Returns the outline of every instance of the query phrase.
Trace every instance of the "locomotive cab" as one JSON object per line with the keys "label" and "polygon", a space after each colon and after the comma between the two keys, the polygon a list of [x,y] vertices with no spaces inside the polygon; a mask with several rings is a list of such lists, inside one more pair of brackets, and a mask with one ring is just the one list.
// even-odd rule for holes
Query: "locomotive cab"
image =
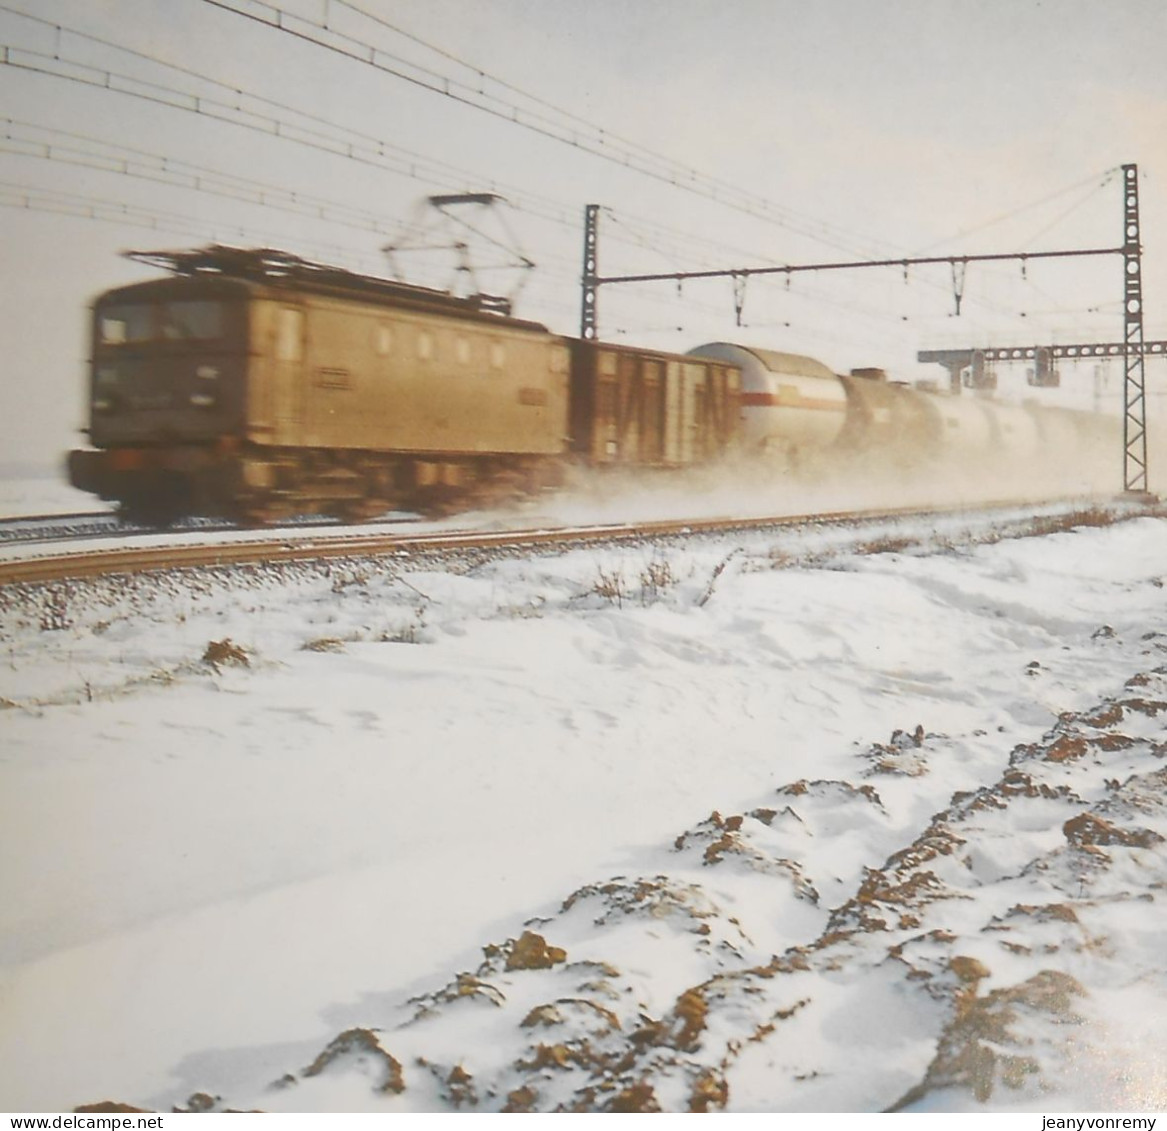
{"label": "locomotive cab", "polygon": [[215,466],[220,452],[237,444],[245,427],[245,378],[248,356],[248,287],[237,281],[219,278],[163,280],[120,288],[100,296],[93,306],[89,394],[89,436],[94,449],[70,452],[69,477],[74,486],[120,502],[128,515],[158,523],[198,507],[199,500],[191,497],[192,485],[201,479],[194,473]]}

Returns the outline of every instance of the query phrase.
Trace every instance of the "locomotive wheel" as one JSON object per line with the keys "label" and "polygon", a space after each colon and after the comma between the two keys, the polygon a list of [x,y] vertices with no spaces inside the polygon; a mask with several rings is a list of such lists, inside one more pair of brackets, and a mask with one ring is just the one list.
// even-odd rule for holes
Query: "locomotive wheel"
{"label": "locomotive wheel", "polygon": [[271,508],[249,508],[239,513],[237,521],[241,527],[249,529],[257,529],[273,524],[279,517]]}
{"label": "locomotive wheel", "polygon": [[391,504],[385,499],[365,498],[335,502],[321,507],[322,512],[331,515],[344,523],[355,524],[366,522],[377,518],[391,509]]}

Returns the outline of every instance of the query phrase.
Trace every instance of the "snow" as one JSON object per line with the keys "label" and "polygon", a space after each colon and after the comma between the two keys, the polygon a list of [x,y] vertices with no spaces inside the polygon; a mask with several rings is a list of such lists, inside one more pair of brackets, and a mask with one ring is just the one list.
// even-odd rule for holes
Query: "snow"
{"label": "snow", "polygon": [[34,515],[51,515],[102,511],[106,506],[91,495],[71,487],[65,480],[63,469],[55,471],[44,468],[13,464],[0,464],[0,518]]}
{"label": "snow", "polygon": [[962,518],[888,523],[858,534],[832,527],[584,548],[308,562],[8,588],[0,605],[0,1110],[57,1110],[109,1098],[166,1111],[203,1092],[220,1107],[368,1111],[635,1106],[682,1110],[1153,1110],[1167,1103],[1167,962],[1162,955],[1167,616],[1163,601],[1167,524],[1148,517],[1024,538],[969,539]]}

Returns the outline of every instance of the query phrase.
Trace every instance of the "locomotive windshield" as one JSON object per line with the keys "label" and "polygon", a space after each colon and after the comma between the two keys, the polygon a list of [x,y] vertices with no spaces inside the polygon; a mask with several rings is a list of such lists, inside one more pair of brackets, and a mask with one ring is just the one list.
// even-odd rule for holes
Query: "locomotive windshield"
{"label": "locomotive windshield", "polygon": [[98,334],[100,342],[105,345],[117,345],[158,341],[209,340],[222,338],[224,329],[224,304],[214,301],[197,300],[142,304],[128,304],[106,307],[98,313]]}

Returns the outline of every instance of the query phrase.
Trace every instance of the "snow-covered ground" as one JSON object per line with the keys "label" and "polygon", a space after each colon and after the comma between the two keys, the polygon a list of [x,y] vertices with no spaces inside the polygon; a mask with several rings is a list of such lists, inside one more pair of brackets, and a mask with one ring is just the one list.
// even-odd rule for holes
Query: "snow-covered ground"
{"label": "snow-covered ground", "polygon": [[18,465],[0,465],[0,518],[27,515],[48,515],[95,512],[105,509],[109,506],[91,495],[71,487],[66,480],[64,469],[35,468]]}
{"label": "snow-covered ground", "polygon": [[1167,1102],[1167,954],[1163,947],[1167,676],[1167,522],[1146,518],[1029,538],[965,544],[959,521],[899,523],[855,537],[833,528],[572,551],[286,565],[0,590],[0,1110],[56,1110],[108,1098],[166,1110],[200,1092],[220,1106],[280,1110],[606,1109],[851,1110],[1162,1109]]}

